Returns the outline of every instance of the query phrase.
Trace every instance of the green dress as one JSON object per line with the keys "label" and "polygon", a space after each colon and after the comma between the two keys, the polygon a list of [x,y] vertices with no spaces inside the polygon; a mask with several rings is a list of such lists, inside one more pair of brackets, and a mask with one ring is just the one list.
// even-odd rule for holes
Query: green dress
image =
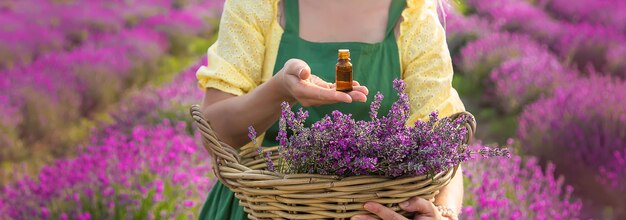
{"label": "green dress", "polygon": [[[281,39],[274,69],[274,73],[278,72],[288,59],[295,58],[304,60],[311,68],[313,74],[328,82],[335,82],[335,65],[337,61],[337,49],[349,49],[353,67],[353,79],[367,86],[371,92],[366,103],[340,103],[322,106],[305,108],[310,114],[306,124],[310,124],[335,110],[340,110],[345,113],[351,113],[356,120],[369,120],[369,106],[378,90],[386,96],[381,105],[380,114],[385,114],[397,98],[396,92],[392,87],[392,80],[401,77],[399,53],[394,33],[394,27],[406,5],[406,0],[393,0],[389,12],[389,17],[384,41],[376,43],[348,42],[329,42],[319,43],[307,41],[299,37],[299,8],[297,0],[284,0],[285,29]],[[239,201],[229,189],[218,181],[209,194],[198,219],[208,220],[247,219],[247,215],[239,205]],[[275,138],[278,132],[278,127],[276,122],[266,133],[262,146],[274,146],[278,144]],[[295,104],[294,109],[302,107]]]}

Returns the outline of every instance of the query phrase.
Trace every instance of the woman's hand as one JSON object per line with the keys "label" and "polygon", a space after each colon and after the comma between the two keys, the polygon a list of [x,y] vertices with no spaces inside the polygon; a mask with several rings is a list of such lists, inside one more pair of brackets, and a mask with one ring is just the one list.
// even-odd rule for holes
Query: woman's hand
{"label": "woman's hand", "polygon": [[[438,220],[443,218],[433,203],[419,197],[413,197],[406,201],[399,204],[400,208],[408,212],[415,212],[414,220]],[[407,218],[403,216],[384,206],[374,202],[367,202],[364,206],[364,208],[374,214],[376,216],[368,215],[357,215],[352,217],[351,220],[374,220],[378,219],[389,220],[406,220]]]}
{"label": "woman's hand", "polygon": [[286,99],[290,101],[297,101],[303,106],[315,106],[340,102],[350,103],[354,101],[365,102],[367,98],[368,90],[365,86],[361,86],[358,82],[354,81],[353,84],[353,91],[347,93],[336,91],[336,84],[326,82],[311,73],[311,69],[304,61],[297,59],[290,59],[285,64],[283,68],[278,74],[280,79],[283,83],[286,93]]}

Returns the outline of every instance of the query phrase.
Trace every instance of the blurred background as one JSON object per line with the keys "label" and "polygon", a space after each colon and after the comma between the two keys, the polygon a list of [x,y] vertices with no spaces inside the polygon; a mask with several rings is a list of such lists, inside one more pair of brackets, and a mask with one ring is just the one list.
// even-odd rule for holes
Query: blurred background
{"label": "blurred background", "polygon": [[[219,0],[2,0],[0,8],[0,219],[194,219],[216,179],[212,176],[209,156],[201,145],[188,116],[189,106],[200,102],[203,92],[196,87],[195,70],[201,65],[206,65],[204,54],[216,38],[223,1]],[[474,147],[494,144],[510,147],[515,153],[511,159],[479,160],[465,164],[465,198],[462,219],[626,219],[626,30],[626,0],[449,0],[444,23],[455,70],[454,83],[468,110],[476,116],[479,128]]]}

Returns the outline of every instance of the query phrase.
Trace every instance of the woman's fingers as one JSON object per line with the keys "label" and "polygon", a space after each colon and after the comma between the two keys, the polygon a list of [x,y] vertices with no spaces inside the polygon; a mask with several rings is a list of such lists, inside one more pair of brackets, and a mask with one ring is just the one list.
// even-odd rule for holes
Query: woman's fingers
{"label": "woman's fingers", "polygon": [[347,93],[352,99],[352,101],[360,102],[364,102],[367,101],[367,97],[365,93],[358,91],[353,90],[353,91]]}
{"label": "woman's fingers", "polygon": [[[309,76],[310,82],[314,84],[323,88],[332,89],[336,89],[336,84],[332,83],[329,83],[318,77],[309,73]],[[359,82],[355,81],[353,81],[353,91],[356,91],[361,93],[367,96],[369,92],[366,86],[361,86]],[[362,100],[360,98],[357,100],[353,100],[356,101],[360,101]],[[362,99],[363,102],[367,99],[363,100]],[[361,97],[360,94],[358,97]]]}
{"label": "woman's fingers", "polygon": [[292,97],[305,106],[309,106],[329,104],[340,102],[350,103],[354,101],[360,102],[364,102],[367,100],[368,90],[365,86],[361,86],[357,81],[353,81],[353,91],[347,93],[336,91],[336,85],[333,83],[329,83],[312,74],[310,68],[304,61],[296,59],[291,59],[286,62],[284,69],[286,75],[284,80],[287,84],[288,91],[290,91]]}
{"label": "woman's fingers", "polygon": [[360,214],[362,215],[356,215],[350,218],[350,220],[379,220],[380,218],[370,215]]}
{"label": "woman's fingers", "polygon": [[337,91],[334,89],[325,88],[313,86],[304,86],[303,88],[299,89],[298,93],[300,93],[298,101],[299,100],[302,104],[306,104],[308,106],[313,105],[317,105],[330,104],[338,102],[344,102],[348,103],[355,102],[365,102],[367,99],[367,88],[362,87],[347,93]]}
{"label": "woman's fingers", "polygon": [[[338,92],[333,89],[324,88],[317,86],[307,85],[295,89],[294,93],[295,93],[298,98],[301,102],[305,100],[313,101],[317,102],[314,104],[328,104],[338,102],[346,102],[348,103],[353,102],[351,96],[347,94],[342,92]],[[307,104],[306,102],[301,104]]]}
{"label": "woman's fingers", "polygon": [[310,82],[318,86],[329,89],[333,88],[334,84],[333,83],[329,83],[327,82],[315,75],[311,75],[310,80],[311,78]]}
{"label": "woman's fingers", "polygon": [[[416,219],[435,219],[439,214],[433,203],[419,197],[414,197],[399,204],[404,211],[416,213]],[[374,214],[380,218],[384,220],[402,220],[406,219],[405,217],[396,212],[391,209],[377,203],[372,202],[368,202],[364,204],[364,208]],[[363,220],[376,219],[371,216],[365,215],[357,215],[350,218],[353,220]]]}
{"label": "woman's fingers", "polygon": [[[295,91],[299,101],[305,106],[329,104],[340,102],[350,103],[354,101],[361,102],[365,102],[367,99],[367,95],[369,92],[367,88],[363,86],[354,86],[352,91],[347,93],[336,91],[334,87],[314,75],[308,75],[310,82],[306,81],[299,86]],[[308,74],[305,69],[305,74]]]}
{"label": "woman's fingers", "polygon": [[[310,78],[311,82],[321,87],[326,88],[332,89],[336,89],[336,84],[327,82],[320,78],[315,75],[311,75]],[[368,94],[368,91],[366,87],[365,86],[361,86],[359,82],[357,81],[353,81],[352,85],[354,90],[360,91],[366,95]]]}
{"label": "woman's fingers", "polygon": [[[365,203],[364,208],[384,220],[405,220],[408,219],[398,213],[384,206],[374,202],[369,202]],[[369,219],[367,218],[362,218],[365,219]]]}
{"label": "woman's fingers", "polygon": [[[317,100],[321,102],[320,104],[329,104],[338,101],[350,103],[353,102],[363,102],[367,101],[367,97],[368,91],[366,87],[358,86],[352,91],[346,93],[344,92],[335,91],[334,89],[329,89],[323,88],[319,91],[317,95],[313,94],[312,95],[307,97],[313,100]],[[346,99],[345,100],[346,94],[350,97],[350,100]]]}
{"label": "woman's fingers", "polygon": [[[353,81],[352,85],[353,87],[353,89],[354,91],[356,87],[365,87],[363,88],[368,89],[364,86],[361,86],[359,82],[355,81]],[[336,84],[334,83],[328,83],[329,86],[330,84],[330,88],[336,89]],[[367,92],[364,93],[367,95]]]}
{"label": "woman's fingers", "polygon": [[412,198],[399,204],[400,208],[401,208],[406,211],[411,212],[415,212],[420,213],[421,216],[427,216],[434,217],[438,215],[438,212],[436,208],[433,203],[422,198],[418,197],[412,197]]}
{"label": "woman's fingers", "polygon": [[369,91],[367,87],[363,86],[353,86],[353,90],[352,91],[360,92],[361,93],[367,96],[369,93]]}

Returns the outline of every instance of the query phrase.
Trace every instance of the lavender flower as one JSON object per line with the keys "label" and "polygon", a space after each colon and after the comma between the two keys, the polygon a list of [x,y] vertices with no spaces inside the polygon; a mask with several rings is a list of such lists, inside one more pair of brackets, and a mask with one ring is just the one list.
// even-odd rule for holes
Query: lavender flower
{"label": "lavender flower", "polygon": [[249,126],[248,128],[249,134],[248,132],[248,136],[253,142],[255,146],[256,144],[256,134],[257,136],[255,129],[254,130],[253,126]]}
{"label": "lavender flower", "polygon": [[[274,163],[271,158],[271,151],[268,151],[264,156],[265,159],[267,164],[267,169],[270,171],[275,171]],[[254,146],[258,145],[257,144],[256,137],[256,132],[253,126],[249,126],[248,129],[248,136]],[[263,155],[263,147],[259,145],[257,149],[257,153],[260,155]]]}
{"label": "lavender flower", "polygon": [[271,156],[271,152],[267,152],[265,156],[265,158],[267,161],[267,170],[274,172],[275,170],[274,162],[272,161]]}
{"label": "lavender flower", "polygon": [[596,70],[606,74],[610,74],[624,78],[624,69],[619,60],[621,56],[609,55],[617,47],[621,47],[626,41],[624,34],[626,29],[625,16],[618,12],[626,8],[626,4],[619,1],[597,1],[587,0],[574,2],[559,0],[541,0],[534,6],[531,2],[510,0],[471,0],[467,2],[481,18],[491,21],[494,28],[506,32],[511,32],[522,35],[527,35],[545,45],[549,45],[552,50],[577,66],[579,71],[583,72],[590,65]]}
{"label": "lavender flower", "polygon": [[[154,126],[137,126],[129,133],[115,129],[105,131],[96,137],[93,145],[87,147],[74,158],[59,160],[43,168],[35,178],[25,177],[17,180],[0,188],[0,219],[32,219],[47,216],[51,219],[64,218],[63,216],[80,219],[95,215],[103,219],[113,219],[122,214],[127,217],[139,216],[146,212],[164,212],[172,216],[186,216],[185,210],[194,210],[211,187],[212,181],[206,174],[210,172],[211,168],[206,151],[199,151],[200,147],[186,131],[184,123],[165,122]],[[172,207],[176,204],[187,206],[183,209],[145,209],[151,207]]]}
{"label": "lavender flower", "polygon": [[381,103],[384,97],[381,92],[377,92],[374,100],[371,104],[370,107],[370,118],[372,121],[376,119],[378,116],[378,111],[380,108]]}
{"label": "lavender flower", "polygon": [[[463,165],[464,170],[465,184],[464,206],[462,210],[462,216],[466,219],[576,219],[580,217],[582,205],[580,200],[572,198],[573,187],[565,185],[563,177],[555,177],[555,168],[554,164],[548,164],[544,171],[536,158],[529,156],[523,159],[518,155],[513,155],[511,159],[507,158],[494,158],[468,162]],[[484,147],[480,144],[476,144],[469,147],[473,149],[480,149]]]}
{"label": "lavender flower", "polygon": [[483,146],[485,147],[480,148],[479,152],[481,156],[485,157],[483,158],[498,157],[505,157],[509,158],[511,157],[510,152],[505,148],[501,148],[489,147]]}
{"label": "lavender flower", "polygon": [[[447,118],[439,119],[436,112],[430,115],[430,121],[416,121],[414,127],[404,126],[410,114],[408,95],[404,93],[405,85],[402,80],[394,80],[393,87],[398,93],[399,100],[392,104],[391,109],[386,116],[378,117],[378,111],[383,95],[378,93],[370,107],[371,121],[356,121],[349,115],[336,110],[308,127],[304,127],[304,121],[308,115],[300,109],[297,117],[287,103],[282,103],[281,117],[279,123],[280,132],[276,139],[282,144],[279,148],[280,157],[285,161],[275,168],[268,154],[268,169],[275,169],[279,172],[288,173],[312,173],[343,176],[366,175],[375,175],[395,177],[405,176],[430,175],[447,170],[463,161],[469,160],[471,152],[467,151],[463,143],[466,137],[467,131],[464,123],[470,118],[460,117],[454,120]],[[506,150],[492,150],[487,156],[504,156],[508,154]]]}
{"label": "lavender flower", "polygon": [[626,192],[626,149],[620,150],[622,151],[617,150],[613,152],[613,157],[608,161],[606,165],[600,167],[600,181],[604,184],[609,186],[616,190],[623,192]]}
{"label": "lavender flower", "polygon": [[519,112],[523,106],[525,106],[543,96],[548,96],[552,94],[553,90],[574,80],[577,76],[577,72],[564,67],[555,56],[547,52],[530,56],[520,57],[506,61],[490,73],[490,80],[494,85],[491,93],[494,104],[505,112],[510,113]]}
{"label": "lavender flower", "polygon": [[470,43],[461,50],[461,55],[457,61],[461,71],[476,82],[483,83],[483,80],[486,79],[491,70],[499,66],[502,62],[519,57],[533,56],[536,54],[545,54],[547,49],[546,47],[534,41],[527,36],[507,33],[497,33],[483,37]]}
{"label": "lavender flower", "polygon": [[563,25],[564,31],[559,36],[559,40],[554,49],[563,57],[568,57],[578,69],[582,72],[591,68],[604,74],[611,75],[626,79],[626,72],[622,72],[618,65],[623,62],[614,59],[622,57],[618,49],[626,44],[626,38],[623,33],[618,32],[614,28],[584,23],[574,24]]}
{"label": "lavender flower", "polygon": [[[256,140],[257,136],[256,136],[257,134],[253,126],[249,126],[248,129],[248,136],[254,146],[257,146],[257,142]],[[262,153],[263,148],[260,146],[258,146],[257,153],[260,154]]]}
{"label": "lavender flower", "polygon": [[508,0],[468,0],[468,2],[482,18],[491,21],[491,25],[496,29],[506,32],[510,32],[518,34],[526,34],[539,41],[548,44],[557,43],[558,37],[562,30],[562,22],[553,18],[546,12],[526,1]]}
{"label": "lavender flower", "polygon": [[616,29],[622,33],[626,33],[626,16],[623,12],[626,8],[626,4],[624,1],[616,0],[605,0],[603,1],[587,0],[569,1],[565,0],[542,0],[537,1],[539,5],[558,17],[573,23],[586,22],[590,22],[594,24],[599,24]]}
{"label": "lavender flower", "polygon": [[[32,146],[20,138],[36,138],[44,132],[52,138],[41,138],[48,140],[69,137],[76,139],[89,133],[89,127],[95,127],[92,141],[73,155],[52,161],[40,161],[36,164],[47,164],[36,175],[16,168],[13,180],[5,179],[7,173],[2,173],[0,191],[0,219],[87,219],[180,218],[190,219],[190,213],[199,213],[198,209],[213,183],[208,155],[194,139],[186,109],[203,95],[196,85],[195,73],[197,66],[182,72],[171,84],[158,88],[146,88],[132,93],[116,107],[110,118],[104,114],[92,117],[95,109],[119,100],[127,89],[144,85],[149,74],[162,67],[179,69],[181,59],[164,58],[173,44],[166,34],[175,34],[187,39],[203,36],[214,27],[206,24],[205,17],[215,11],[210,1],[195,1],[174,7],[171,1],[155,0],[121,1],[62,1],[34,0],[0,3],[1,12],[0,45],[0,101],[3,105],[0,109],[0,160],[5,161],[7,148],[28,152]],[[175,14],[178,23],[193,20],[202,22],[199,30],[177,32],[162,30],[155,31],[137,27],[143,20],[156,16],[166,16],[171,13]],[[69,144],[56,145],[47,142],[50,146],[37,148],[38,153],[49,157],[48,149],[77,149]],[[64,132],[68,122],[88,123],[75,127],[70,133]],[[187,122],[171,122],[166,118],[184,118]],[[152,18],[150,28],[160,26]],[[197,28],[198,23],[193,23],[182,27]],[[30,137],[19,137],[22,132]]]}
{"label": "lavender flower", "polygon": [[446,38],[449,50],[450,50],[452,55],[456,55],[460,49],[464,46],[469,42],[490,34],[495,31],[490,23],[484,19],[474,15],[470,16],[464,16],[453,10],[451,10],[449,14],[447,14]]}
{"label": "lavender flower", "polygon": [[[53,149],[55,156],[64,156],[70,147],[60,145],[76,142],[89,134],[87,127],[92,127],[95,113],[102,111],[115,102],[119,101],[126,92],[146,85],[147,80],[161,77],[155,77],[155,70],[178,68],[184,62],[179,53],[188,54],[191,50],[189,42],[198,42],[200,37],[206,39],[214,27],[208,24],[208,18],[215,16],[222,3],[214,1],[180,1],[148,0],[126,1],[63,1],[33,0],[0,3],[0,21],[2,25],[0,32],[0,102],[4,104],[0,108],[0,145],[4,146],[0,152],[0,160],[19,158],[30,158],[34,161],[41,158],[33,158],[26,152],[32,152],[31,143],[40,140],[50,140],[49,147],[38,149],[38,154],[45,155],[51,153],[41,151]],[[172,51],[177,44],[185,51]]]}
{"label": "lavender flower", "polygon": [[[598,206],[617,207],[624,207],[622,196],[626,191],[617,191],[612,187],[613,183],[602,180],[623,178],[623,173],[610,171],[613,163],[616,159],[614,153],[623,151],[626,147],[626,115],[626,105],[623,99],[626,95],[626,85],[621,81],[613,78],[594,76],[570,82],[567,86],[557,89],[551,97],[544,98],[525,108],[519,119],[518,135],[523,147],[523,151],[537,156],[544,161],[553,161],[559,168],[559,172],[564,175],[572,185],[576,186],[578,190],[577,195],[589,200]],[[615,216],[626,216],[625,212],[616,212]],[[617,178],[612,178],[610,173],[615,173]],[[606,172],[602,174],[603,168]]]}

